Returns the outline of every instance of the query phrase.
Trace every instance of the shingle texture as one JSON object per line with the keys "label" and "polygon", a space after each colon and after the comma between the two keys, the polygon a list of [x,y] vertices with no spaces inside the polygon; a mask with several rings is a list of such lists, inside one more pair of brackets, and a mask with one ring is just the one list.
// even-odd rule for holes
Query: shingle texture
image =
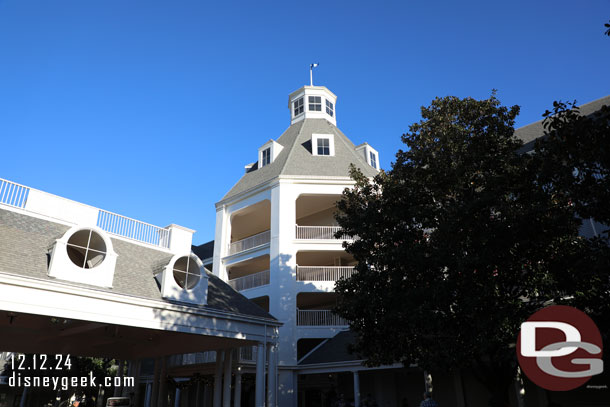
{"label": "shingle texture", "polygon": [[[349,165],[353,163],[357,167],[361,169],[366,176],[375,176],[378,172],[366,162],[363,156],[357,153],[354,144],[335,126],[326,120],[322,119],[305,119],[290,126],[276,142],[284,147],[272,163],[261,168],[255,166],[238,181],[222,199],[225,200],[271,180],[281,175],[292,176],[321,177],[349,177]],[[311,142],[312,134],[334,134],[335,156],[313,156]]]}
{"label": "shingle texture", "polygon": [[[67,226],[0,208],[0,273],[7,273],[40,279],[55,280],[47,275],[48,269],[48,253],[54,242],[61,237],[70,228]],[[114,251],[118,254],[112,288],[90,287],[96,289],[121,294],[157,300],[162,300],[159,288],[153,276],[155,268],[160,264],[167,264],[173,256],[167,252],[127,242],[123,240],[111,238]],[[202,307],[235,313],[265,318],[273,318],[272,316],[234,290],[227,284],[208,272],[209,283],[208,292],[208,304]],[[64,282],[68,285],[88,286],[72,282]]]}
{"label": "shingle texture", "polygon": [[324,343],[298,364],[301,365],[306,365],[324,363],[328,363],[352,361],[362,360],[358,356],[350,352],[349,349],[350,345],[355,344],[355,334],[351,331],[344,331],[339,333]]}
{"label": "shingle texture", "polygon": [[[544,134],[543,119],[515,130],[515,136],[523,141],[524,145],[522,151],[526,152],[532,150],[534,147],[535,140]],[[587,116],[599,110],[604,105],[610,105],[610,95],[579,106],[581,114]]]}

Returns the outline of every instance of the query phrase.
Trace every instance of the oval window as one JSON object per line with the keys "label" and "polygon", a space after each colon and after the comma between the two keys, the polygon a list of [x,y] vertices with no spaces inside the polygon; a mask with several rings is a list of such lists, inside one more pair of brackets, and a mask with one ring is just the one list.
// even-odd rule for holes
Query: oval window
{"label": "oval window", "polygon": [[91,269],[101,264],[104,260],[106,256],[106,245],[102,237],[97,233],[89,229],[76,231],[68,240],[67,245],[67,253],[70,259],[76,266],[87,269]]}
{"label": "oval window", "polygon": [[175,261],[173,271],[173,275],[176,282],[182,289],[192,289],[199,283],[201,276],[200,268],[195,260],[189,256],[184,256]]}

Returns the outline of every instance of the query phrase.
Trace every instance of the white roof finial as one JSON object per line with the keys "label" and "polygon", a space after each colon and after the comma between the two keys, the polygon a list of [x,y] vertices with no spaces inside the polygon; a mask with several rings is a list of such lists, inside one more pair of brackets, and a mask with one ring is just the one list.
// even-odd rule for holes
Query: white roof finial
{"label": "white roof finial", "polygon": [[312,74],[313,68],[317,67],[320,64],[318,63],[314,63],[310,65],[310,86],[313,86],[313,76]]}

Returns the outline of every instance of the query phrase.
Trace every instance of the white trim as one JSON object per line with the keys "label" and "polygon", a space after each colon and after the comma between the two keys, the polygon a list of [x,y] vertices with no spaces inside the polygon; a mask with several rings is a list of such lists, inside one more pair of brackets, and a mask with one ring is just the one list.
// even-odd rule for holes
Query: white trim
{"label": "white trim", "polygon": [[[142,319],[135,318],[135,314],[113,312],[105,307],[104,303],[134,308],[144,308],[155,311],[158,315],[164,313],[163,318],[171,321],[171,314],[189,317],[206,317],[260,325],[264,329],[262,325],[281,326],[281,322],[272,319],[245,315],[198,306],[192,306],[145,298],[131,295],[114,293],[106,290],[94,289],[73,284],[66,284],[51,280],[46,280],[0,272],[0,305],[7,304],[7,308],[0,308],[7,311],[45,315],[75,319],[81,319],[107,323],[163,329],[163,326],[176,326],[172,323],[155,324],[156,315]],[[29,293],[21,297],[15,294],[20,289],[39,291],[39,295]],[[81,307],[78,303],[96,301],[101,305],[92,307]],[[184,324],[184,332],[193,332],[186,320]],[[48,296],[58,296],[52,301],[48,301]],[[130,319],[139,323],[129,323]],[[173,321],[181,321],[178,317]],[[100,316],[97,320],[95,315]]]}
{"label": "white trim", "polygon": [[[331,157],[335,155],[335,151],[334,134],[312,134],[311,142],[312,154],[315,156],[327,156]],[[329,155],[322,155],[318,154],[318,142],[322,139],[329,139]]]}
{"label": "white trim", "polygon": [[[51,255],[47,273],[49,277],[80,283],[103,287],[112,287],[114,274],[116,265],[117,255],[113,248],[112,242],[106,232],[99,228],[91,226],[73,226],[54,242],[51,248]],[[69,257],[67,250],[69,240],[75,233],[86,230],[94,232],[102,238],[106,247],[105,257],[100,264],[92,268],[86,269],[75,264]]]}

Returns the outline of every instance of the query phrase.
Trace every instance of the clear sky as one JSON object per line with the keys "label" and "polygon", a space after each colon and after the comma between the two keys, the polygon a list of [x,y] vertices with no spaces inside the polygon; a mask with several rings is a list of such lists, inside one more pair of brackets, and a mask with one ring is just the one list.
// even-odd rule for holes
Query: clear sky
{"label": "clear sky", "polygon": [[486,98],[495,87],[502,104],[522,106],[517,127],[536,121],[554,100],[577,100],[581,104],[610,94],[610,37],[603,35],[605,22],[610,19],[610,1],[409,1],[299,1],[107,0],[0,0],[0,177],[161,226],[175,223],[198,230],[193,241],[200,244],[214,238],[215,204],[244,172],[244,165],[257,159],[257,148],[271,138],[277,139],[289,125],[288,94],[309,82],[309,63],[318,62],[314,83],[326,86],[337,95],[337,125],[356,145],[366,141],[380,151],[381,166],[388,169],[401,145],[400,136],[421,117],[419,108],[438,96]]}

